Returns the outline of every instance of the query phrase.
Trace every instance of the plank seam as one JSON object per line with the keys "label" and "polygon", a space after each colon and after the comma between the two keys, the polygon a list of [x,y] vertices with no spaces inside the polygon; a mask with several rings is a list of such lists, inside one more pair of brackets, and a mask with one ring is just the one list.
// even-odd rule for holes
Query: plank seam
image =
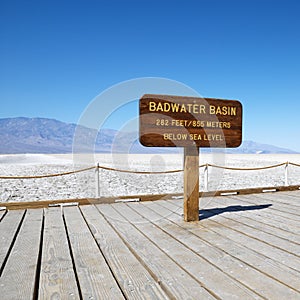
{"label": "plank seam", "polygon": [[[274,277],[270,274],[263,271],[251,265],[250,266],[256,269],[263,274],[264,274],[282,284],[298,292],[300,291],[298,290],[275,277]],[[240,243],[238,243],[233,240],[229,238],[233,243],[237,243],[238,245],[243,246],[248,249],[252,251],[269,259],[271,259],[271,257],[269,257],[262,253],[258,252],[255,250],[251,248],[249,248],[245,245]],[[285,265],[285,267],[297,272],[300,272],[296,269],[292,268],[289,266]],[[280,261],[276,260],[276,263],[279,264],[279,268],[282,263]],[[282,251],[289,253],[289,252],[276,247],[274,247],[281,250]],[[224,226],[233,230],[235,229],[232,229],[234,228],[223,225]],[[214,221],[212,221],[218,224],[222,224],[221,223]],[[272,247],[274,246],[267,243],[266,244]],[[216,232],[212,229],[212,231],[218,234],[220,233]],[[247,262],[243,261],[245,264],[249,265]],[[209,228],[205,226],[206,229],[210,229]],[[258,240],[262,242],[262,241],[258,239],[255,240]],[[243,234],[247,236],[246,234],[242,233]],[[235,231],[240,232],[236,230]],[[251,235],[250,238],[252,238]]]}
{"label": "plank seam", "polygon": [[[296,235],[300,235],[297,232],[291,231],[284,228],[282,228],[273,224],[269,224],[267,221],[267,220],[272,219],[273,221],[273,218],[272,217],[268,215],[264,215],[258,214],[260,217],[265,219],[266,221],[267,222],[265,222],[261,220],[257,220],[254,218],[247,216],[242,216],[244,217],[252,220],[263,225],[266,225],[273,228],[282,230],[283,231],[287,233],[290,233]],[[293,241],[287,240],[290,242],[292,242],[298,245],[300,245],[300,243],[298,243]],[[250,202],[245,202],[248,203],[252,203]],[[271,200],[270,198],[269,200]],[[271,210],[271,207],[270,208]]]}
{"label": "plank seam", "polygon": [[8,212],[8,211],[7,209],[4,213],[4,215],[3,213],[0,217],[0,223],[2,221]]}
{"label": "plank seam", "polygon": [[[210,220],[213,222],[228,228],[232,230],[240,233],[241,234],[254,239],[255,240],[262,242],[263,242],[263,241],[259,239],[254,238],[248,235],[233,228],[222,224],[216,221],[214,221]],[[256,252],[258,251],[251,248],[249,248],[243,244],[239,243],[237,244],[244,246],[249,249],[253,251],[266,257],[267,258],[272,259],[272,257],[266,255],[259,252]],[[267,245],[271,247],[273,247],[281,251],[286,252],[290,254],[295,255],[294,253],[290,253],[287,251],[277,247],[271,244],[267,243],[264,242]],[[292,268],[289,266],[285,266],[295,271],[299,272],[299,270]],[[281,264],[281,262],[277,260],[275,261],[280,264]],[[217,232],[216,232],[212,229],[215,233],[219,233]],[[207,228],[209,227],[204,227]]]}
{"label": "plank seam", "polygon": [[[191,273],[180,265],[176,260],[167,253],[158,245],[151,239],[141,230],[133,223],[131,222],[122,214],[123,217],[137,230],[153,244],[165,254],[171,260],[181,269],[194,279],[195,281],[199,283],[200,286],[215,298],[221,300],[219,296],[209,289],[200,281]],[[153,225],[159,228],[158,226],[149,220]],[[127,206],[134,211],[136,211],[130,207],[126,204],[125,205]],[[115,210],[116,210],[114,207],[112,208]],[[141,216],[138,212],[137,213]],[[170,236],[168,233],[167,234]]]}
{"label": "plank seam", "polygon": [[24,219],[27,212],[27,210],[25,210],[22,217],[20,221],[17,229],[13,238],[10,246],[5,257],[1,267],[0,270],[0,277],[1,277],[4,270],[6,264],[8,260],[15,243],[18,235],[20,231],[23,224]]}
{"label": "plank seam", "polygon": [[63,207],[61,207],[61,211],[64,225],[64,227],[66,234],[68,245],[70,255],[72,263],[74,273],[77,286],[79,294],[79,296],[80,300],[83,300],[82,292],[81,291],[80,284],[76,268],[74,257],[68,232],[65,217],[63,211]]}
{"label": "plank seam", "polygon": [[[245,288],[247,293],[247,290],[249,290],[260,297],[262,297],[263,296],[259,294],[253,289],[241,282],[236,278],[235,278],[229,274],[224,272],[222,269],[215,264],[212,263],[207,259],[192,249],[187,245],[179,240],[174,236],[169,233],[150,220],[149,220],[154,226],[161,230],[166,234],[172,238],[187,249],[196,255],[200,257],[208,263],[212,265],[231,279],[235,284],[235,282],[239,284],[241,288]],[[217,298],[220,298],[212,292],[209,288],[208,289],[204,283],[203,283],[198,279],[191,273],[186,269],[183,266],[179,265],[179,266],[193,278],[208,292],[213,296]],[[132,209],[137,213],[140,215],[140,213],[132,208],[130,209]],[[170,258],[176,263],[177,263],[171,256]],[[207,244],[210,244],[205,241],[203,241]],[[170,222],[174,224],[171,220]],[[160,247],[159,248],[163,251]]]}
{"label": "plank seam", "polygon": [[[273,210],[277,212],[285,213],[295,216],[299,217],[299,214],[295,214],[291,212],[289,212],[279,209],[281,207],[277,208],[272,207],[272,208],[269,209],[272,210]],[[249,203],[250,200],[250,203],[254,203],[252,202],[251,202],[249,197],[248,196],[247,194],[245,197],[246,200],[247,200],[249,201],[242,200],[241,200],[242,202]],[[265,197],[267,198],[257,197],[260,199],[264,199],[269,200],[271,201],[272,199]],[[295,221],[295,219],[286,217],[289,219]]]}
{"label": "plank seam", "polygon": [[[289,250],[284,249],[279,246],[270,243],[263,239],[255,237],[253,234],[253,236],[249,234],[234,227],[228,227],[230,228],[233,230],[246,236],[252,238],[256,240],[264,243],[270,246],[285,252],[291,255],[295,256],[299,258],[300,256],[300,255],[297,254],[289,251]],[[239,221],[235,220],[232,219],[227,217],[221,216],[219,217],[222,218],[241,224],[243,224],[242,225],[250,228],[251,230],[251,226],[248,225]],[[280,239],[282,238],[272,235]],[[222,225],[227,227],[229,226],[224,225]],[[216,221],[217,223],[222,224],[220,223]],[[284,239],[282,239],[282,240],[286,240]]]}
{"label": "plank seam", "polygon": [[[273,208],[269,208],[270,212],[270,214],[265,216],[259,215],[267,219],[273,219],[272,216],[273,215],[280,217],[282,217],[284,216],[284,218],[293,222],[297,222],[298,221],[294,219],[287,216],[286,217],[286,213],[288,215],[289,213],[285,211],[280,211]],[[240,201],[244,203],[250,204],[254,204],[256,203],[251,202],[249,198],[248,199],[247,197],[248,201],[243,200],[239,198],[236,198]],[[287,230],[285,230],[292,233],[296,233],[295,232]],[[284,215],[282,215],[283,213]]]}
{"label": "plank seam", "polygon": [[[158,283],[158,284],[170,299],[174,299],[176,298],[171,292],[168,288],[156,275],[147,265],[142,259],[130,245],[120,234],[110,223],[107,219],[105,215],[99,210],[97,206],[96,207],[98,211],[103,217],[109,225],[115,232],[123,242],[130,251],[136,258],[147,271],[154,280],[154,281]],[[113,209],[115,210],[114,206]]]}
{"label": "plank seam", "polygon": [[[125,300],[126,299],[127,299],[126,295],[121,286],[116,276],[111,267],[107,258],[101,249],[100,245],[99,245],[97,240],[92,231],[82,211],[79,206],[80,215],[81,214],[83,218],[83,219],[86,224],[88,229],[92,236],[101,254],[105,261],[105,262],[109,269],[114,279],[122,294]],[[108,222],[109,226],[111,225]]]}
{"label": "plank seam", "polygon": [[33,299],[36,300],[38,299],[39,291],[40,275],[41,271],[42,253],[43,247],[44,233],[45,219],[44,208],[43,210],[42,223],[41,228],[40,241],[38,258],[37,263],[36,273],[35,280],[35,285],[34,290]]}
{"label": "plank seam", "polygon": [[[261,220],[258,220],[251,216],[250,214],[246,216],[247,215],[242,215],[242,217],[250,220],[257,223],[265,226],[275,228],[273,229],[278,229],[281,231],[295,235],[300,235],[295,232],[277,226],[273,224],[268,224],[270,223],[266,221],[270,219],[274,220],[273,219],[271,216],[265,215],[267,216],[261,215],[258,211],[257,215],[261,216],[260,217],[265,219],[265,221]],[[300,245],[300,243],[293,241],[287,239],[278,235],[274,234],[264,230],[260,230],[263,232],[274,236],[290,242],[295,244],[296,245]],[[233,217],[229,218],[222,215],[222,217],[226,218],[239,222]],[[254,205],[258,205],[258,204],[251,202],[246,201],[245,203]],[[248,226],[249,227],[251,227],[256,228],[252,225],[246,224],[242,222],[239,223],[241,223]],[[274,209],[272,203],[272,206],[268,208],[270,209]],[[233,208],[235,212],[236,211],[240,211],[237,209]],[[232,200],[234,200],[233,196],[229,198]],[[238,200],[241,198],[237,198]],[[269,199],[270,201],[273,199]],[[264,205],[266,204],[261,204]]]}
{"label": "plank seam", "polygon": [[[261,197],[261,195],[258,195],[258,198],[261,199],[265,199],[271,201],[277,205],[278,206],[271,208],[273,209],[282,212],[288,212],[283,209],[290,209],[290,211],[288,213],[294,216],[295,216],[299,217],[300,215],[299,213],[294,212],[294,208],[295,209],[299,210],[299,206],[296,206],[290,203],[285,203],[278,200],[278,198],[269,197],[267,197],[271,195],[266,195],[266,197]],[[247,199],[249,199],[248,196]]]}
{"label": "plank seam", "polygon": [[[221,248],[216,245],[212,244],[212,243],[205,240],[199,236],[189,229],[187,229],[190,233],[206,243],[207,243],[213,247],[217,248],[218,249],[237,260],[252,268],[270,278],[293,290],[297,292],[299,292],[295,287],[291,286],[275,277],[270,274],[265,272],[258,268],[254,265],[250,264],[247,262],[233,255]],[[224,237],[224,235],[219,234],[221,233],[216,232],[208,227],[204,225],[205,229],[211,231],[220,236]],[[256,251],[247,247],[244,245],[237,243],[239,245],[244,247],[256,253]],[[185,229],[185,228],[171,220],[169,220],[169,221],[178,226]],[[167,209],[169,208],[167,208],[157,203],[159,205]],[[263,254],[260,254],[265,257],[267,257]],[[233,243],[236,243],[236,242],[232,240]],[[219,223],[215,221],[211,221],[217,223]]]}
{"label": "plank seam", "polygon": [[[266,223],[263,222],[247,216],[241,216],[244,218],[252,221],[265,226],[274,228],[275,229],[279,229],[286,232],[287,233],[291,233],[296,235],[298,235],[293,232],[288,231],[284,229],[280,228],[270,224]],[[271,233],[262,229],[258,229],[262,232],[266,234],[271,235],[279,239],[281,239],[288,242],[293,244],[297,246],[299,246],[300,244],[296,242],[280,236],[273,233]],[[220,216],[222,217],[239,223],[249,227],[257,230],[257,229],[255,226],[251,225],[241,222],[234,218],[230,217]],[[293,253],[292,254],[299,256],[297,254]],[[285,251],[287,250],[280,248],[281,249]],[[237,209],[236,211],[238,211]]]}
{"label": "plank seam", "polygon": [[[210,220],[210,221],[223,226],[229,229],[237,232],[245,236],[253,239],[263,243],[278,250],[282,251],[294,256],[298,259],[298,255],[293,254],[295,253],[289,253],[291,252],[282,249],[274,245],[273,245],[261,240],[248,235],[245,233],[234,228],[223,224],[219,222],[214,220]],[[292,266],[285,266],[293,270],[298,272],[300,271],[296,269],[291,267]],[[246,247],[249,249],[250,249],[256,252],[257,253],[261,253],[253,249]],[[276,262],[281,264],[281,262],[277,260],[276,261]],[[240,243],[237,244],[247,247]],[[270,258],[272,257],[269,257],[263,254],[265,257]],[[174,204],[172,205],[179,206],[175,204]],[[215,232],[213,229],[211,230],[214,232]],[[207,226],[204,227],[207,228]],[[221,217],[224,218],[226,217]]]}

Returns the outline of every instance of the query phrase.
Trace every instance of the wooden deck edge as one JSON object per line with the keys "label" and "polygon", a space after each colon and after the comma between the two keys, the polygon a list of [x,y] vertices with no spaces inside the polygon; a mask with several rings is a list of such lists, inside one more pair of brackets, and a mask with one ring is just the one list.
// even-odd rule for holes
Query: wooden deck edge
{"label": "wooden deck edge", "polygon": [[[143,195],[118,196],[112,197],[90,198],[71,199],[51,200],[47,200],[24,202],[0,202],[0,206],[9,210],[24,209],[39,208],[43,208],[51,206],[76,205],[103,204],[111,204],[117,202],[151,201],[162,200],[167,200],[179,198],[183,198],[183,193],[174,193],[172,194],[165,194]],[[252,188],[232,190],[225,190],[202,192],[199,193],[199,197],[210,197],[219,196],[238,195],[255,194],[269,192],[291,191],[300,190],[300,185],[292,185],[290,186],[262,187],[256,188]]]}

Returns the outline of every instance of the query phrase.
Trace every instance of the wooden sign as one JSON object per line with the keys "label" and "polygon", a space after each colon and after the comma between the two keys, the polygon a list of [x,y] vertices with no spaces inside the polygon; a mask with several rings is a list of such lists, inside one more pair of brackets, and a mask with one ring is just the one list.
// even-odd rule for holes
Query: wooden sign
{"label": "wooden sign", "polygon": [[225,100],[210,98],[203,98],[161,95],[154,95],[146,94],[140,100],[140,141],[142,145],[149,147],[187,147],[191,146],[204,147],[217,147],[221,148],[232,147],[238,147],[242,141],[242,106],[240,102],[235,100]]}
{"label": "wooden sign", "polygon": [[184,221],[199,221],[199,147],[217,147],[221,148],[232,147],[238,147],[242,141],[242,106],[240,102],[235,100],[225,100],[209,98],[203,98],[146,94],[140,100],[140,133],[139,138],[142,145],[149,147],[184,147]]}

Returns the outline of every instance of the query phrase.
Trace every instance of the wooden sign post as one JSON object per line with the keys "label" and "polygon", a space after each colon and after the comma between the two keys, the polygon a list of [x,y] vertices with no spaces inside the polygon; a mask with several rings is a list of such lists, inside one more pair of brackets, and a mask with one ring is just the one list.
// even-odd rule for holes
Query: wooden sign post
{"label": "wooden sign post", "polygon": [[240,102],[235,100],[224,100],[209,98],[184,97],[179,96],[146,94],[140,100],[140,131],[139,138],[142,145],[149,147],[184,147],[184,221],[199,221],[199,147],[233,148],[239,146],[242,141],[242,106]]}
{"label": "wooden sign post", "polygon": [[185,147],[184,150],[184,221],[198,221],[199,219],[199,147]]}

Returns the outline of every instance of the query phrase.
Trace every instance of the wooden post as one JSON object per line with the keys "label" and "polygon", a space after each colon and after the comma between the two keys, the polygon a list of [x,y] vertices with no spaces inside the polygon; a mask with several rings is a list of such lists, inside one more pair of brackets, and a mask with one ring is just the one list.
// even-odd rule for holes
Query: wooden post
{"label": "wooden post", "polygon": [[195,146],[193,147],[185,147],[184,150],[184,220],[188,222],[191,221],[199,221],[199,148]]}
{"label": "wooden post", "polygon": [[207,163],[204,169],[204,191],[207,192],[208,190],[208,165]]}
{"label": "wooden post", "polygon": [[95,169],[96,173],[95,179],[96,181],[96,198],[100,198],[100,177],[99,170],[100,172],[99,168],[100,170],[99,165],[99,163],[97,163],[96,170]]}
{"label": "wooden post", "polygon": [[285,186],[288,186],[289,185],[288,180],[288,168],[289,162],[286,162],[285,167]]}

